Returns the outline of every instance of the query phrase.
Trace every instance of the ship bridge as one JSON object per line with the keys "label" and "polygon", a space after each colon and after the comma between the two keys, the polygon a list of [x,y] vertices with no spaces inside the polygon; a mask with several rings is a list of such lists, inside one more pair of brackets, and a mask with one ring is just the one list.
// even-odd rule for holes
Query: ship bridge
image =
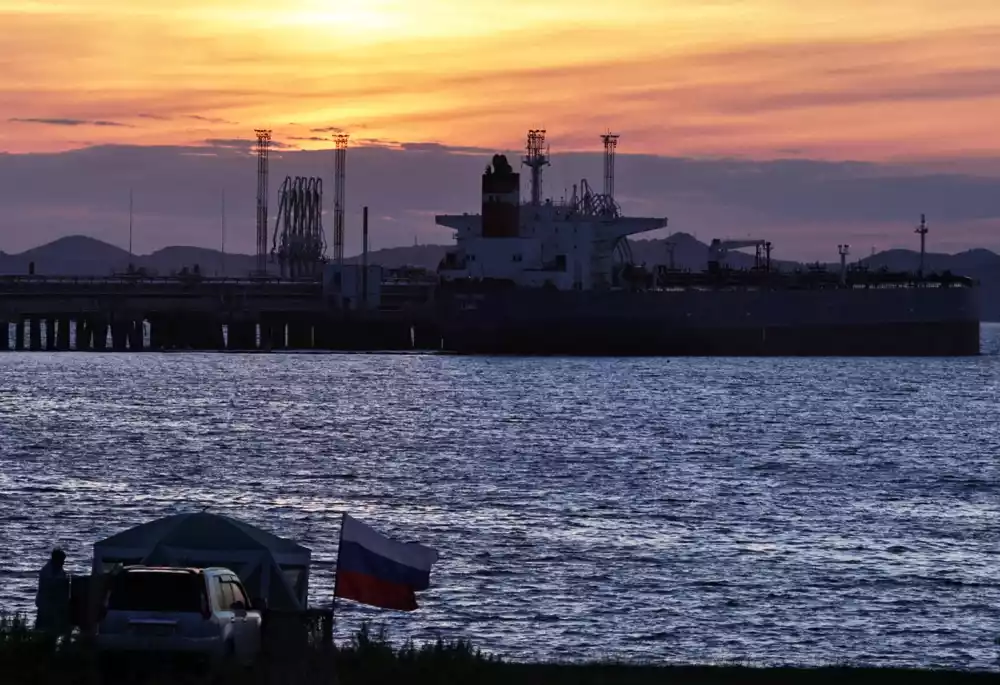
{"label": "ship bridge", "polygon": [[494,155],[482,178],[481,214],[436,215],[436,224],[456,230],[456,249],[447,255],[439,270],[442,280],[477,279],[507,280],[524,287],[548,286],[564,290],[586,290],[611,286],[615,252],[626,246],[628,236],[667,227],[667,218],[624,217],[614,199],[606,169],[605,193],[594,192],[585,179],[574,186],[572,198],[564,201],[540,200],[541,168],[547,164],[547,153],[542,153],[537,130],[529,133],[527,164],[532,170],[530,203],[520,201],[520,177],[503,154]]}
{"label": "ship bridge", "polygon": [[626,237],[666,227],[667,218],[655,218],[588,215],[572,211],[567,205],[545,204],[540,206],[524,205],[520,206],[518,231],[512,235],[501,237],[487,237],[483,235],[483,215],[438,215],[435,223],[456,230],[456,248],[446,259],[440,272],[443,279],[474,278],[491,278],[511,280],[519,285],[528,286],[553,285],[560,289],[589,289],[610,286],[615,253]]}

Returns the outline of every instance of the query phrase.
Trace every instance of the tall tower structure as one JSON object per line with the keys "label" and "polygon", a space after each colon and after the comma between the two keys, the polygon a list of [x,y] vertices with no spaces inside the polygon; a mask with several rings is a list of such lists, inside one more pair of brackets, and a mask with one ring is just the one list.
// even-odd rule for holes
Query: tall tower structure
{"label": "tall tower structure", "polygon": [[920,234],[920,257],[918,275],[922,279],[924,275],[925,263],[925,258],[926,236],[929,231],[926,221],[926,216],[922,213],[920,225],[915,229],[915,233]]}
{"label": "tall tower structure", "polygon": [[847,277],[847,258],[850,253],[850,244],[842,244],[838,246],[838,253],[840,257],[840,275],[839,273],[840,283],[842,286],[846,285]]}
{"label": "tall tower structure", "polygon": [[620,135],[609,132],[601,136],[604,146],[604,194],[613,200],[614,194],[614,174],[615,156],[618,140]]}
{"label": "tall tower structure", "polygon": [[255,129],[257,139],[256,152],[258,164],[257,175],[257,214],[256,219],[257,271],[262,274],[266,272],[267,261],[268,213],[268,184],[269,162],[269,150],[271,139],[271,129]]}
{"label": "tall tower structure", "polygon": [[542,169],[550,164],[549,151],[545,141],[546,130],[534,129],[528,132],[526,148],[526,155],[521,162],[531,169],[531,205],[541,205],[542,195]]}
{"label": "tall tower structure", "polygon": [[669,268],[671,271],[675,270],[675,258],[676,244],[673,240],[669,240],[665,242],[665,246],[668,256],[668,260]]}
{"label": "tall tower structure", "polygon": [[334,219],[334,262],[342,265],[344,254],[344,231],[345,197],[346,158],[349,134],[342,133],[335,137],[336,148],[335,153]]}

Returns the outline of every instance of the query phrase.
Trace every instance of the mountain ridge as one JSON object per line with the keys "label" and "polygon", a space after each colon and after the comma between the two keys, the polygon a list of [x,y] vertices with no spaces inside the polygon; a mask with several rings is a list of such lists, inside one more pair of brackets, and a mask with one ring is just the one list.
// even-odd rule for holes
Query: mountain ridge
{"label": "mountain ridge", "polygon": [[[154,268],[160,265],[168,270],[160,275],[198,264],[206,274],[224,267],[227,275],[244,275],[255,268],[256,258],[252,255],[223,253],[217,249],[182,245],[168,246],[147,254],[131,254],[126,250],[89,236],[72,234],[15,254],[0,251],[0,274],[26,273],[29,262],[34,261],[36,272],[54,275],[103,275],[128,266]],[[668,242],[673,243],[673,255],[676,267],[694,270],[704,268],[708,245],[688,233],[678,232],[666,238],[630,240],[634,261],[649,264],[666,264],[669,260]],[[369,252],[368,262],[392,268],[407,266],[434,269],[451,245],[439,244],[386,247]],[[1000,267],[1000,255],[984,248],[974,248],[953,254],[928,252],[925,257],[927,269],[951,268],[952,263],[972,267]],[[892,248],[852,262],[893,269],[916,270],[920,255],[912,249]],[[750,253],[733,250],[727,254],[727,262],[735,268],[745,268],[753,265],[754,257]],[[801,266],[804,262],[793,260],[775,260],[774,265]],[[349,263],[359,263],[363,255],[357,254],[344,259]],[[92,265],[95,271],[76,271],[81,264]]]}
{"label": "mountain ridge", "polygon": [[[168,275],[197,266],[203,274],[211,276],[245,276],[256,268],[256,256],[224,253],[216,249],[188,246],[169,246],[145,255],[130,255],[128,251],[88,236],[70,235],[16,254],[0,252],[0,275],[27,274],[32,263],[36,274],[68,276],[103,276],[126,271],[130,265],[156,275]],[[954,254],[928,253],[924,257],[926,271],[949,271],[974,278],[982,284],[983,317],[989,320],[1000,320],[1000,255],[983,248],[975,248]],[[708,246],[689,234],[680,232],[663,239],[640,239],[629,241],[634,262],[648,265],[669,264],[670,252],[667,243],[672,243],[674,267],[699,271],[705,267]],[[413,267],[434,270],[451,245],[432,244],[385,248],[368,253],[368,262],[388,268]],[[896,247],[852,262],[862,264],[874,269],[885,268],[895,271],[916,271],[919,264],[919,252]],[[754,264],[754,255],[739,251],[729,251],[726,262],[734,268],[748,268]],[[774,260],[774,267],[781,269],[800,267],[803,263],[787,260]],[[348,263],[360,263],[362,255],[354,255],[344,260]],[[828,267],[836,268],[836,264],[827,263]]]}

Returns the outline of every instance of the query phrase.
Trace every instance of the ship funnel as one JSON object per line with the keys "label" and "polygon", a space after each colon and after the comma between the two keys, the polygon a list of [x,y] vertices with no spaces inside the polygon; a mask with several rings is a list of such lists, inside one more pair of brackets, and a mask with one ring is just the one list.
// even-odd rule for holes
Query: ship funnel
{"label": "ship funnel", "polygon": [[515,172],[505,156],[501,154],[493,155],[492,166],[488,166],[482,178],[482,237],[517,237],[519,233],[520,181],[519,174]]}

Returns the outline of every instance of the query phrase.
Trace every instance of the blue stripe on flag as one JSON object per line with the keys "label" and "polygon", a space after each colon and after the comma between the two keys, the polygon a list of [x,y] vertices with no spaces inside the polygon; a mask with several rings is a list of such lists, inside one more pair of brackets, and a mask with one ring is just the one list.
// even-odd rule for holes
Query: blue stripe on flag
{"label": "blue stripe on flag", "polygon": [[426,590],[429,586],[430,572],[413,568],[379,555],[352,541],[343,541],[340,546],[338,562],[338,569],[346,571],[368,575],[384,581],[411,587],[415,590]]}

